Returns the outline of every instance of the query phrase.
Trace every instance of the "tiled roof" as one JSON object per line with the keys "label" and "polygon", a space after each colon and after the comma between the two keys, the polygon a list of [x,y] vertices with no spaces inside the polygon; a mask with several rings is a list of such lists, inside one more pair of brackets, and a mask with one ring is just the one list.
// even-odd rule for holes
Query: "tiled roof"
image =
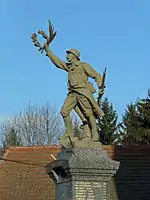
{"label": "tiled roof", "polygon": [[54,199],[55,191],[55,186],[48,176],[45,171],[45,165],[54,160],[51,154],[55,157],[60,150],[60,146],[42,146],[38,147],[10,147],[6,152],[4,156],[4,161],[0,165],[0,200],[36,200],[49,200]]}

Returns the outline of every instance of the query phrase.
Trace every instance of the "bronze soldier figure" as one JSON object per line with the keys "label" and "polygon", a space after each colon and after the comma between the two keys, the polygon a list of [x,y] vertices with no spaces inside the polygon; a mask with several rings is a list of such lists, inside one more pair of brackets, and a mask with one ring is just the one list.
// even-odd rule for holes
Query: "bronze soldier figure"
{"label": "bronze soldier figure", "polygon": [[[49,47],[50,42],[53,40],[56,34],[53,29],[51,23],[49,27],[50,36],[49,37],[42,31],[38,31],[47,41],[42,48],[36,39],[36,34],[32,34],[32,39],[35,45],[40,47],[40,50],[45,50],[46,54],[56,67],[68,72],[68,94],[66,99],[61,109],[61,114],[63,118],[66,127],[66,131],[64,136],[73,136],[72,122],[70,116],[70,112],[74,109],[77,113],[82,121],[84,130],[84,132],[88,132],[89,128],[91,132],[91,137],[92,141],[99,141],[99,136],[97,131],[96,122],[96,117],[103,117],[104,114],[100,107],[94,99],[93,94],[96,91],[92,84],[88,81],[88,77],[94,78],[96,82],[99,89],[99,94],[102,95],[104,91],[101,88],[102,80],[102,76],[96,71],[86,62],[80,62],[80,52],[75,49],[71,49],[66,51],[66,56],[67,62],[60,60],[57,56],[53,54]],[[86,135],[89,136],[89,134]]]}

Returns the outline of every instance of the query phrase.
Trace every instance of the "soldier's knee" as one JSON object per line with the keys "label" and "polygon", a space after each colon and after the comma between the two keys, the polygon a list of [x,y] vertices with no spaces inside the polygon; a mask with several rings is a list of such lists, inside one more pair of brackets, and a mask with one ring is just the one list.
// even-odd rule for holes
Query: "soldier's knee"
{"label": "soldier's knee", "polygon": [[66,117],[70,115],[69,114],[66,109],[63,108],[65,107],[62,107],[60,112],[62,117]]}

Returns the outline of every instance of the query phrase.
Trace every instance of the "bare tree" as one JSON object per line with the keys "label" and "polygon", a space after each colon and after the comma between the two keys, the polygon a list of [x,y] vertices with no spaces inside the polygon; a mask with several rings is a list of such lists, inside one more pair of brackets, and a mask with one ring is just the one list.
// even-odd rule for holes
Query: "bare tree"
{"label": "bare tree", "polygon": [[56,110],[53,106],[53,109],[47,102],[45,105],[39,106],[29,104],[25,109],[21,110],[19,114],[14,116],[12,119],[8,120],[4,123],[3,124],[1,129],[2,141],[4,142],[6,136],[9,131],[7,130],[11,130],[13,128],[16,132],[18,136],[18,138],[21,138],[22,144],[26,146],[39,145],[45,145],[56,144],[58,141],[59,136],[63,134],[64,130],[64,128],[61,117],[56,111]]}

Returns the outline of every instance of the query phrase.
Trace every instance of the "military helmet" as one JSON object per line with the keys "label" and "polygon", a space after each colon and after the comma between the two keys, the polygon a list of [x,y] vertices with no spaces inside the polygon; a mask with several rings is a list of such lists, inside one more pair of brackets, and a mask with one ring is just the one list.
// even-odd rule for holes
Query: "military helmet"
{"label": "military helmet", "polygon": [[78,50],[74,49],[69,49],[71,50],[67,50],[66,53],[71,53],[74,54],[79,60],[80,54],[80,52]]}

